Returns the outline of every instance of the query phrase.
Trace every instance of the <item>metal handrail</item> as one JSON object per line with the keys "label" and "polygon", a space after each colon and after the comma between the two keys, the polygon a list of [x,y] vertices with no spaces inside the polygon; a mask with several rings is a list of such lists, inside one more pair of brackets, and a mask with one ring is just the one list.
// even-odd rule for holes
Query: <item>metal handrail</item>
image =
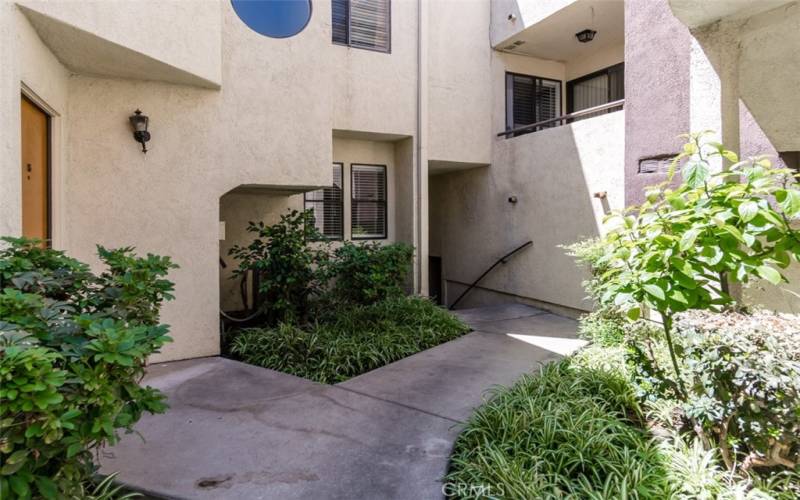
{"label": "metal handrail", "polygon": [[509,258],[518,252],[528,247],[533,245],[533,241],[527,241],[527,242],[517,247],[500,258],[474,281],[449,307],[448,309],[452,310],[462,299],[465,296],[487,275],[497,266],[502,263],[503,264],[507,263]]}
{"label": "metal handrail", "polygon": [[623,99],[612,102],[560,116],[505,131],[497,134],[498,137],[507,137],[507,136],[523,132],[534,131],[538,128],[552,123],[561,122],[566,120],[570,120],[594,113],[618,107],[623,107],[625,100]]}

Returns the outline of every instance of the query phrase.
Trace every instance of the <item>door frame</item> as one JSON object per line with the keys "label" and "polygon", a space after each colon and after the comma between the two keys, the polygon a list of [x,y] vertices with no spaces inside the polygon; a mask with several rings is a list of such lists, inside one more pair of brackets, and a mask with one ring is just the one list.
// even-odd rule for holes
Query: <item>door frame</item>
{"label": "door frame", "polygon": [[[55,227],[54,220],[56,212],[54,204],[54,153],[54,139],[55,119],[60,115],[50,106],[35,92],[27,85],[22,81],[20,92],[21,98],[26,100],[42,112],[46,117],[46,131],[47,155],[46,160],[47,182],[46,208],[47,210],[47,246],[51,247],[55,246]],[[22,139],[20,135],[20,144]]]}

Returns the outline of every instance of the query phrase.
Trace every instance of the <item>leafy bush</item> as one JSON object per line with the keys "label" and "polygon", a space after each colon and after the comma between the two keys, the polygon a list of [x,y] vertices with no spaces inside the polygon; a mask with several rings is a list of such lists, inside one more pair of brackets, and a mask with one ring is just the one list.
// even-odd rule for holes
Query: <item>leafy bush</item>
{"label": "leafy bush", "polygon": [[355,244],[346,241],[342,246],[336,249],[328,271],[335,280],[333,287],[335,297],[358,304],[370,304],[403,294],[403,285],[410,271],[414,252],[413,246],[403,243],[397,243],[386,245],[376,243],[368,244]]}
{"label": "leafy bush", "polygon": [[92,451],[116,442],[118,428],[130,431],[143,412],[162,412],[166,409],[161,392],[138,384],[144,373],[145,358],[168,341],[167,326],[158,323],[158,313],[161,303],[172,298],[173,284],[164,277],[174,267],[169,258],[150,255],[144,258],[134,257],[132,248],[108,250],[98,246],[98,254],[108,269],[98,276],[91,273],[86,265],[58,251],[41,248],[36,241],[3,237],[6,246],[0,250],[0,387],[2,406],[0,449],[2,464],[0,471],[0,490],[24,499],[37,494],[46,498],[61,498],[79,495],[84,482],[93,474]]}
{"label": "leafy bush", "polygon": [[589,296],[596,303],[593,312],[585,315],[580,319],[578,333],[581,338],[606,346],[614,346],[623,344],[625,336],[626,317],[614,304],[602,303],[601,298],[602,282],[601,278],[608,270],[608,259],[604,258],[604,248],[602,240],[598,238],[591,238],[562,247],[567,250],[567,255],[574,257],[579,264],[588,268],[591,277],[582,283]]}
{"label": "leafy bush", "polygon": [[591,313],[584,315],[579,322],[578,333],[581,338],[597,343],[603,346],[613,346],[622,345],[625,340],[625,332],[626,322],[625,318],[615,311],[607,309],[599,309]]}
{"label": "leafy bush", "polygon": [[[663,322],[665,337],[681,399],[687,397],[680,373],[680,364],[672,336],[672,322],[676,314],[691,309],[718,309],[733,302],[729,289],[729,282],[745,283],[757,276],[776,284],[786,280],[778,270],[800,259],[800,231],[792,228],[790,221],[800,215],[800,194],[790,169],[772,169],[768,159],[761,157],[740,162],[736,154],[715,143],[705,142],[703,133],[692,136],[672,166],[685,159],[682,169],[683,182],[673,190],[668,181],[647,190],[647,200],[642,206],[609,215],[609,233],[602,239],[603,255],[599,262],[606,270],[597,276],[599,301],[624,310],[631,319],[639,318],[643,306],[658,312]],[[711,175],[711,161],[716,158],[734,162],[728,171]]]}
{"label": "leafy bush", "polygon": [[684,406],[687,414],[702,426],[703,431],[719,448],[725,464],[732,470],[739,463],[744,471],[752,467],[772,467],[779,465],[792,469],[800,464],[800,318],[763,313],[748,315],[737,313],[713,314],[696,312],[680,316],[675,326],[682,340],[687,376],[690,381],[690,398]]}
{"label": "leafy bush", "polygon": [[463,498],[668,498],[670,488],[664,461],[656,446],[644,430],[632,424],[641,416],[635,395],[626,380],[617,373],[575,366],[569,359],[545,366],[537,376],[525,376],[512,387],[497,391],[492,399],[476,411],[457,440],[451,460],[451,470],[446,478],[444,491]]}
{"label": "leafy bush", "polygon": [[249,222],[247,231],[256,235],[254,240],[247,246],[236,245],[230,249],[229,254],[239,260],[239,268],[233,272],[233,278],[240,278],[251,269],[259,276],[259,291],[264,301],[263,305],[269,324],[302,320],[307,312],[309,296],[321,289],[322,270],[327,259],[326,249],[309,246],[308,242],[319,238],[319,234],[313,224],[305,224],[311,212],[300,212],[293,210],[286,214],[282,215],[278,224],[266,225],[262,222]]}
{"label": "leafy bush", "polygon": [[[595,237],[576,242],[569,245],[561,245],[565,249],[567,255],[573,257],[579,265],[583,266],[588,269],[591,277],[587,280],[583,281],[582,285],[592,299],[599,303],[601,298],[603,288],[602,283],[601,276],[605,274],[609,267],[609,260],[605,256],[606,247],[603,240]],[[601,303],[597,305],[603,306],[606,305]]]}
{"label": "leafy bush", "polygon": [[453,339],[467,332],[468,328],[456,318],[427,299],[419,297],[399,297],[366,306],[355,305],[332,311],[317,323],[303,327],[283,323],[273,329],[245,329],[233,339],[231,353],[243,361],[324,383],[336,383]]}

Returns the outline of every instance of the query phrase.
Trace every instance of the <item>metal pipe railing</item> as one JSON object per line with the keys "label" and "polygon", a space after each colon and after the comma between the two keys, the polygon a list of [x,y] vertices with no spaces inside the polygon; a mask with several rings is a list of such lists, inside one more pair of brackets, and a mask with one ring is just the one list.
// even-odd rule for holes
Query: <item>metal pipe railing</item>
{"label": "metal pipe railing", "polygon": [[518,252],[528,247],[533,245],[533,241],[528,241],[501,257],[493,264],[473,282],[468,287],[449,307],[448,309],[452,310],[478,283],[496,267],[501,264],[506,264],[509,258]]}
{"label": "metal pipe railing", "polygon": [[508,130],[497,134],[498,137],[505,137],[522,133],[532,132],[551,124],[558,123],[557,127],[565,123],[559,123],[565,121],[570,122],[593,113],[609,110],[616,108],[623,109],[625,100],[622,99],[601,105],[560,116],[546,120]]}

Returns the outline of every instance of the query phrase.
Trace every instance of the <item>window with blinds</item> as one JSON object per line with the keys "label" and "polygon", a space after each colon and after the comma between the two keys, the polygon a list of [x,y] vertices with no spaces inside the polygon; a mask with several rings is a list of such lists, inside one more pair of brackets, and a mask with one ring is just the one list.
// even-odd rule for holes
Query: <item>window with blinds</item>
{"label": "window with blinds", "polygon": [[332,0],[332,39],[334,43],[347,45],[353,47],[389,52],[391,44],[390,0]]}
{"label": "window with blinds", "polygon": [[382,239],[387,237],[387,182],[385,165],[375,165],[351,164],[351,171],[351,221],[352,239]]}
{"label": "window with blinds", "polygon": [[[575,112],[623,99],[624,99],[624,63],[621,63],[567,82],[567,108],[569,113]],[[618,110],[618,107],[586,115],[582,118],[594,116]]]}
{"label": "window with blinds", "polygon": [[[508,130],[555,118],[561,115],[561,82],[559,81],[512,73],[506,73],[506,126]],[[546,128],[560,124],[554,121],[536,129]],[[530,130],[511,135],[513,136],[535,131]]]}
{"label": "window with blinds", "polygon": [[343,239],[343,221],[344,217],[343,196],[343,163],[333,163],[333,186],[306,193],[304,198],[306,211],[310,211],[308,223],[313,224],[325,239],[338,240]]}

